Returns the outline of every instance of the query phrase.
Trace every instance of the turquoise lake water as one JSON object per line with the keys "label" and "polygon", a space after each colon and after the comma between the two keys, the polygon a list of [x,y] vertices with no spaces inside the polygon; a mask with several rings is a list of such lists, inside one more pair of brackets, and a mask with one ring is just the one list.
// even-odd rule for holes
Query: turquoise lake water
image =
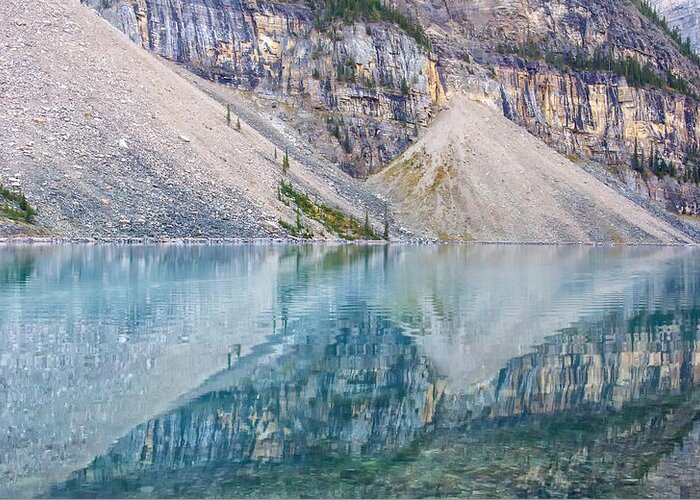
{"label": "turquoise lake water", "polygon": [[480,246],[184,246],[61,245],[0,247],[0,497],[566,497],[700,497],[700,251],[690,248],[645,247],[636,248]]}

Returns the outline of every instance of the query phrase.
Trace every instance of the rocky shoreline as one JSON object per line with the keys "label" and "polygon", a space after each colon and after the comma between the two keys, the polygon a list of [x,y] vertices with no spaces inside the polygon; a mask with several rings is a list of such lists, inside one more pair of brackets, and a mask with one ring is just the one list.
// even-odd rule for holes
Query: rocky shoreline
{"label": "rocky shoreline", "polygon": [[297,245],[354,246],[440,245],[447,246],[525,246],[580,247],[693,247],[700,246],[700,243],[628,243],[606,242],[519,242],[497,241],[448,241],[426,238],[418,238],[387,241],[383,240],[303,239],[290,237],[270,238],[160,238],[144,237],[114,238],[96,238],[78,237],[74,238],[56,237],[1,237],[0,242],[0,248],[15,245],[155,245],[258,245],[262,246]]}

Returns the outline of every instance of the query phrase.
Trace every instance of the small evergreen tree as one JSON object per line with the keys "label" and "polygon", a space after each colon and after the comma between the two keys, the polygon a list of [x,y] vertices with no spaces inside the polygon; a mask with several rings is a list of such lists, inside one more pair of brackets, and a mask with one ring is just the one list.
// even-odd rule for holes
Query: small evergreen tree
{"label": "small evergreen tree", "polygon": [[297,230],[298,230],[300,234],[303,230],[303,223],[301,217],[301,212],[299,208],[297,206],[296,211],[296,224]]}
{"label": "small evergreen tree", "polygon": [[384,225],[383,239],[388,241],[389,239],[389,221],[388,214],[385,214]]}
{"label": "small evergreen tree", "polygon": [[635,138],[634,149],[634,154],[632,160],[632,166],[635,171],[639,171],[640,169],[640,162],[639,155],[638,140],[639,139]]}
{"label": "small evergreen tree", "polygon": [[275,146],[274,153],[274,158],[276,161],[278,157],[277,153],[277,150]]}
{"label": "small evergreen tree", "polygon": [[227,110],[226,119],[227,125],[230,126],[231,124],[231,115],[230,104],[227,104],[226,106]]}
{"label": "small evergreen tree", "polygon": [[241,118],[237,117],[236,129],[239,131],[241,130],[241,124],[240,119]]}
{"label": "small evergreen tree", "polygon": [[289,170],[290,166],[289,158],[288,154],[288,150],[285,150],[285,154],[283,158],[282,168],[282,172],[286,175]]}

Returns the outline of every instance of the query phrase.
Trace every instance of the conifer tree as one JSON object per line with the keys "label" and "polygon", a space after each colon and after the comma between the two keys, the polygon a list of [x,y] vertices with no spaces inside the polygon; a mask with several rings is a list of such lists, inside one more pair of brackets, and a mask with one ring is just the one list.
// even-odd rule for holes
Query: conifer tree
{"label": "conifer tree", "polygon": [[290,167],[289,157],[288,154],[288,150],[285,150],[285,154],[283,158],[282,168],[282,172],[286,175]]}
{"label": "conifer tree", "polygon": [[239,131],[241,130],[241,124],[240,119],[241,118],[237,117],[236,129]]}
{"label": "conifer tree", "polygon": [[231,115],[230,104],[227,104],[227,108],[226,121],[228,126],[232,125],[231,124]]}
{"label": "conifer tree", "polygon": [[296,211],[296,225],[297,229],[301,234],[302,228],[303,230],[303,225],[301,217],[301,212],[299,208],[297,206]]}

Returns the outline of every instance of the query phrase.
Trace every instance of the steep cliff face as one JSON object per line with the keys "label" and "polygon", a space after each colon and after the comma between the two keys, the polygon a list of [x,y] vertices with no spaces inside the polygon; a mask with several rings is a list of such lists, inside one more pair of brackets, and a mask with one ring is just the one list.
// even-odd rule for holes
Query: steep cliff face
{"label": "steep cliff face", "polygon": [[413,38],[391,23],[353,24],[332,23],[320,29],[317,13],[304,4],[281,4],[251,1],[197,0],[188,3],[177,0],[113,0],[108,2],[88,0],[105,18],[135,41],[161,56],[184,65],[196,73],[219,82],[262,93],[286,97],[292,103],[317,111],[318,125],[310,135],[319,143],[333,143],[338,160],[348,172],[361,178],[375,171],[409,145],[418,128],[428,123],[434,105],[444,100],[444,90],[438,73],[436,60]]}
{"label": "steep cliff face", "polygon": [[631,165],[635,139],[639,151],[651,152],[652,146],[664,152],[680,166],[686,157],[686,149],[699,143],[696,122],[698,114],[698,103],[683,96],[655,89],[630,87],[619,76],[588,73],[564,73],[514,64],[510,66],[500,66],[495,69],[496,77],[501,84],[500,88],[504,112],[508,118],[524,124],[566,153],[616,165]]}
{"label": "steep cliff face", "polygon": [[700,2],[697,0],[650,0],[650,4],[654,6],[661,16],[665,18],[672,27],[679,29],[684,39],[689,38],[692,46],[696,52],[700,49]]}
{"label": "steep cliff face", "polygon": [[[700,112],[698,102],[685,96],[658,89],[630,87],[620,76],[590,73],[556,72],[543,67],[514,64],[510,66],[498,66],[494,71],[499,82],[500,101],[505,116],[518,123],[522,124],[549,144],[570,157],[596,161],[616,167],[638,165],[648,171],[643,176],[629,169],[618,168],[618,173],[630,188],[661,204],[668,210],[676,213],[697,215],[700,192],[696,181],[700,176],[695,152],[700,139],[697,121]],[[655,155],[663,164],[655,166],[652,159]],[[655,169],[662,173],[651,174]]]}
{"label": "steep cliff face", "polygon": [[[319,14],[324,4],[204,1],[85,0],[133,40],[209,79],[285,98],[293,105],[316,111],[317,123],[304,129],[317,145],[333,144],[331,155],[350,173],[361,178],[376,171],[408,147],[446,95],[462,93],[502,109],[505,115],[565,154],[614,165],[637,165],[643,156],[651,173],[687,182],[700,180],[697,158],[700,136],[697,126],[700,68],[686,56],[682,47],[634,2],[566,0],[481,0],[477,2],[398,0],[394,7],[416,19],[427,31],[433,44],[431,53],[393,23],[321,24]],[[679,188],[669,185],[659,196],[641,175],[637,184],[650,199],[662,199],[668,210],[695,214],[700,189],[687,185]],[[652,157],[664,163],[651,163]]]}
{"label": "steep cliff face", "polygon": [[632,183],[640,193],[677,213],[697,213],[698,187],[698,88],[700,71],[685,47],[640,2],[563,0],[548,2],[536,0],[425,3],[405,0],[401,7],[415,13],[423,22],[440,27],[431,31],[449,91],[465,93],[474,99],[487,102],[564,154],[613,166],[629,178],[635,175],[617,167],[622,165],[647,171]]}
{"label": "steep cliff face", "polygon": [[[464,20],[464,27],[451,30],[440,45],[450,73],[448,80],[450,89],[461,88],[473,98],[486,101],[502,109],[505,115],[543,139],[562,153],[615,166],[643,163],[649,177],[676,177],[685,182],[699,179],[696,152],[699,144],[697,86],[700,76],[697,64],[688,57],[683,47],[633,3],[614,1],[554,1],[525,0],[514,2],[492,0],[461,7],[446,4],[452,17]],[[640,178],[640,191],[653,199],[664,198],[668,210],[693,212],[698,194],[697,187],[673,188],[660,197],[650,193],[654,188]],[[461,52],[453,47],[467,47],[468,56]]]}

